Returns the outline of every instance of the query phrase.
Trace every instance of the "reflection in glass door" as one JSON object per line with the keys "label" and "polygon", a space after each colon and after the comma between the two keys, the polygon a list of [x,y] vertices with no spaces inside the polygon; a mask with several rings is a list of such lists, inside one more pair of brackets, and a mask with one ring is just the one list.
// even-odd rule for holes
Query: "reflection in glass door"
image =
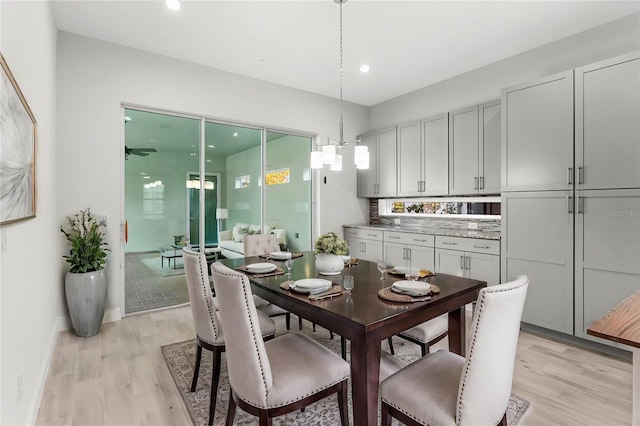
{"label": "reflection in glass door", "polygon": [[[204,226],[205,224],[205,245],[213,245],[218,243],[218,229],[216,219],[216,210],[220,204],[220,193],[219,188],[220,174],[206,174],[204,187],[205,193]],[[189,234],[190,244],[195,245],[199,244],[200,204],[200,178],[198,173],[187,173],[187,179],[188,207],[187,216],[189,219]]]}

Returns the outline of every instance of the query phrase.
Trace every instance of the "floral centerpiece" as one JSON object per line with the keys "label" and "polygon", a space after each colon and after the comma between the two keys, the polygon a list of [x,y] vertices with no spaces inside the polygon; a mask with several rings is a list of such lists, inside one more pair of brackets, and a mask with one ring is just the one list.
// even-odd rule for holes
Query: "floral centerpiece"
{"label": "floral centerpiece", "polygon": [[71,244],[69,256],[63,256],[71,266],[70,272],[74,273],[98,271],[103,269],[106,261],[107,244],[105,231],[106,225],[103,220],[99,222],[90,212],[88,208],[75,215],[67,217],[67,230],[63,224],[61,231],[66,237]]}
{"label": "floral centerpiece", "polygon": [[71,244],[69,255],[63,257],[71,266],[65,278],[65,292],[70,315],[73,326],[78,336],[89,337],[98,333],[104,316],[108,289],[107,270],[105,269],[107,246],[105,230],[106,226],[105,221],[97,221],[88,208],[75,215],[67,217],[65,224],[61,227],[61,231]]}
{"label": "floral centerpiece", "polygon": [[342,257],[348,253],[348,243],[343,239],[339,237],[333,232],[329,232],[320,236],[316,241],[314,246],[314,250],[317,255],[316,258],[316,268],[319,274],[326,275],[336,275],[340,273],[344,267],[344,262]]}

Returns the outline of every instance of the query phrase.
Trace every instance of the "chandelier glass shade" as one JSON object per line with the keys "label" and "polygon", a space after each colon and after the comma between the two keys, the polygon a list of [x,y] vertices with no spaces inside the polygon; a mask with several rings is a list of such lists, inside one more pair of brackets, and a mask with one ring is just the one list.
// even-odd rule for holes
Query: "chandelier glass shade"
{"label": "chandelier glass shade", "polygon": [[330,170],[335,171],[342,171],[342,155],[339,153],[345,148],[350,147],[354,147],[354,160],[355,164],[358,169],[369,169],[369,154],[367,146],[360,144],[360,138],[353,141],[345,141],[343,133],[343,35],[342,12],[342,5],[349,0],[333,0],[340,5],[340,34],[339,38],[340,42],[340,67],[339,65],[340,106],[339,140],[335,141],[328,138],[325,144],[317,144],[317,150],[311,152],[310,159],[310,167],[313,169],[320,169],[326,164],[330,164]]}

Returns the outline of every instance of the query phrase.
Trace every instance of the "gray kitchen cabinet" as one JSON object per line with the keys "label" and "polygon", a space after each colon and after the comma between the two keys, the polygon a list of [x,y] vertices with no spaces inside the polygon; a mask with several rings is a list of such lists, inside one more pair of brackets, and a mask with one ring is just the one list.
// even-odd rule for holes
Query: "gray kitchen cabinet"
{"label": "gray kitchen cabinet", "polygon": [[398,196],[446,195],[448,191],[448,114],[444,113],[424,120],[398,125]]}
{"label": "gray kitchen cabinet", "polygon": [[383,231],[377,230],[348,227],[344,227],[344,235],[349,247],[349,254],[352,258],[356,258],[376,262],[381,259],[383,259]]}
{"label": "gray kitchen cabinet", "polygon": [[375,132],[371,132],[360,136],[362,145],[366,145],[369,151],[370,159],[369,169],[357,169],[358,191],[358,196],[367,198],[384,197],[391,197],[396,196],[396,126],[388,128],[379,130]]}
{"label": "gray kitchen cabinet", "polygon": [[576,95],[575,106],[576,110],[575,145],[576,189],[603,189],[640,188],[640,59],[637,53],[578,68],[575,72]]}
{"label": "gray kitchen cabinet", "polygon": [[449,193],[457,195],[500,193],[500,131],[501,109],[499,100],[455,111],[450,114],[449,129]]}
{"label": "gray kitchen cabinet", "polygon": [[640,188],[627,190],[594,190],[576,191],[575,206],[575,280],[576,284],[575,319],[575,335],[587,339],[603,343],[602,339],[595,338],[586,334],[586,329],[596,320],[605,314],[628,296],[640,290]]}
{"label": "gray kitchen cabinet", "polygon": [[503,89],[502,96],[502,136],[501,159],[502,168],[501,187],[502,191],[571,190],[574,178],[573,143],[573,71],[568,71],[531,82]]}
{"label": "gray kitchen cabinet", "polygon": [[538,192],[508,192],[502,194],[502,277],[505,282],[513,280],[519,275],[527,275],[530,281],[522,318],[523,322],[568,334],[573,334],[573,306],[574,302],[573,285],[573,191],[540,191]]}
{"label": "gray kitchen cabinet", "polygon": [[490,285],[500,284],[500,241],[496,240],[441,236],[436,236],[435,241],[435,272],[442,273],[486,281]]}
{"label": "gray kitchen cabinet", "polygon": [[419,268],[434,271],[434,236],[415,233],[400,232],[392,231],[384,231],[384,258],[387,263],[392,266]]}

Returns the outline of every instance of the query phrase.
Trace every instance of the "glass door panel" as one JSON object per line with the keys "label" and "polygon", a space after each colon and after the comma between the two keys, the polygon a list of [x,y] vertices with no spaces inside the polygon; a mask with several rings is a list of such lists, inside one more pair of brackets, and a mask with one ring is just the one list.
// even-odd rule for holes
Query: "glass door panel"
{"label": "glass door panel", "polygon": [[[219,203],[219,175],[215,174],[205,174],[205,209],[204,213],[205,235],[205,245],[214,245],[218,243],[218,227],[216,219],[216,213]],[[189,233],[190,243],[194,245],[199,244],[200,202],[200,178],[198,173],[187,173],[187,189],[189,205]]]}

